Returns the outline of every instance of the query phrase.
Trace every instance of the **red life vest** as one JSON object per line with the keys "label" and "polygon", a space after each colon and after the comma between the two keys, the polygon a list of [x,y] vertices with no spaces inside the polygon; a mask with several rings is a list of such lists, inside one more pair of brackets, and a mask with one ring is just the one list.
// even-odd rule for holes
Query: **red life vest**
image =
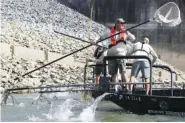
{"label": "red life vest", "polygon": [[[116,31],[113,27],[110,31],[110,35],[111,37],[112,35],[111,40],[111,45],[114,46],[117,44],[116,37],[117,36],[112,36],[113,35],[117,34],[116,33]],[[124,32],[121,32],[119,35],[120,38],[118,39],[124,41],[125,37],[124,39]]]}

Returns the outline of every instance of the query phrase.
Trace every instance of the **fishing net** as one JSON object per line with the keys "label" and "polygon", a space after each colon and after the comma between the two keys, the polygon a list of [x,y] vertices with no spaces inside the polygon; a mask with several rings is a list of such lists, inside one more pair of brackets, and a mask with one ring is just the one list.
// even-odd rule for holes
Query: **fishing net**
{"label": "fishing net", "polygon": [[167,3],[162,6],[158,9],[154,15],[154,21],[160,22],[159,23],[163,26],[167,26],[172,27],[176,26],[181,23],[180,11],[178,6],[173,2],[168,2],[170,3]]}

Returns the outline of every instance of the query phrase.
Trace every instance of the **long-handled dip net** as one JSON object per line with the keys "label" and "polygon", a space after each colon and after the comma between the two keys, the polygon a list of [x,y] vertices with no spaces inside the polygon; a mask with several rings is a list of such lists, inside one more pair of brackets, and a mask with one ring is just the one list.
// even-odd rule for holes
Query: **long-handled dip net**
{"label": "long-handled dip net", "polygon": [[[156,11],[153,18],[144,22],[141,23],[129,28],[126,30],[124,31],[127,31],[142,25],[147,23],[150,22],[154,21],[160,23],[162,27],[163,26],[173,27],[179,25],[181,22],[180,10],[176,3],[172,2],[169,2],[165,4],[158,9]],[[118,34],[122,32],[120,32],[114,35],[111,36],[114,36]]]}
{"label": "long-handled dip net", "polygon": [[[124,31],[127,31],[142,25],[152,21],[154,21],[159,23],[163,26],[173,27],[179,25],[181,22],[180,11],[178,6],[173,2],[170,2],[160,7],[155,13],[153,19],[152,19],[136,25]],[[87,91],[92,91],[95,84],[93,83],[89,85],[89,90],[86,90],[88,89],[83,87],[86,85],[82,84],[73,84],[65,85],[51,86],[49,85],[45,87],[41,86],[37,87],[31,87],[19,88],[7,89],[4,94],[4,98],[3,99],[5,104],[8,97],[8,95],[17,91],[26,90],[24,89],[33,90],[37,90],[36,92],[34,91],[34,93],[42,93],[40,94],[46,93],[50,93],[66,91]],[[63,56],[42,66],[28,72],[21,76],[22,77],[23,77],[38,70],[47,66],[51,64],[67,57],[85,49],[93,45],[98,45],[78,38],[77,39],[91,44],[87,46],[73,52]],[[101,40],[96,43],[98,43],[107,39],[120,33],[122,32],[120,32],[116,34]],[[54,32],[59,33],[68,36],[72,38],[77,38],[72,36],[70,36],[56,31]],[[66,87],[69,88],[66,90],[62,90]],[[19,80],[18,76],[17,78],[13,80]],[[78,87],[80,87],[80,89],[75,89]],[[151,81],[153,80],[149,80]],[[42,98],[42,95],[41,96]]]}
{"label": "long-handled dip net", "polygon": [[162,26],[166,26],[173,27],[179,25],[181,22],[180,11],[178,6],[173,2],[170,2],[162,6],[158,9],[154,15],[154,19],[153,20],[160,23]]}

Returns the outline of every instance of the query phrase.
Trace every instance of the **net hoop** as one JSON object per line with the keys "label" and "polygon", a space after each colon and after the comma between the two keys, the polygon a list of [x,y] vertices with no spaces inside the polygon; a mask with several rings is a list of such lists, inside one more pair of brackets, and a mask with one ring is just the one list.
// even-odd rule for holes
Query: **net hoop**
{"label": "net hoop", "polygon": [[162,6],[156,11],[154,15],[154,19],[153,20],[159,23],[163,26],[167,26],[172,27],[179,25],[181,22],[180,10],[176,3],[172,2],[169,2],[167,3]]}

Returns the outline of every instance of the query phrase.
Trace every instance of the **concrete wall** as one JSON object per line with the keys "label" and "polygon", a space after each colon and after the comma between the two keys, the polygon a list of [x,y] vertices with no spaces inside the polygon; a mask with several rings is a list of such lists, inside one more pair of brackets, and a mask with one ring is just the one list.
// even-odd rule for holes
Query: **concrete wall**
{"label": "concrete wall", "polygon": [[[16,58],[30,59],[34,61],[38,60],[43,61],[51,62],[52,61],[62,57],[62,55],[61,54],[53,53],[45,51],[38,50],[32,49],[27,48],[19,46],[15,46],[4,43],[0,43],[0,50],[1,48],[0,53],[1,55],[6,54],[4,55],[9,56],[13,58],[15,57]],[[56,63],[64,65],[73,66],[82,66],[83,68],[84,64],[77,62],[74,60],[73,56],[69,56],[65,58],[61,60],[60,60],[57,62]]]}

